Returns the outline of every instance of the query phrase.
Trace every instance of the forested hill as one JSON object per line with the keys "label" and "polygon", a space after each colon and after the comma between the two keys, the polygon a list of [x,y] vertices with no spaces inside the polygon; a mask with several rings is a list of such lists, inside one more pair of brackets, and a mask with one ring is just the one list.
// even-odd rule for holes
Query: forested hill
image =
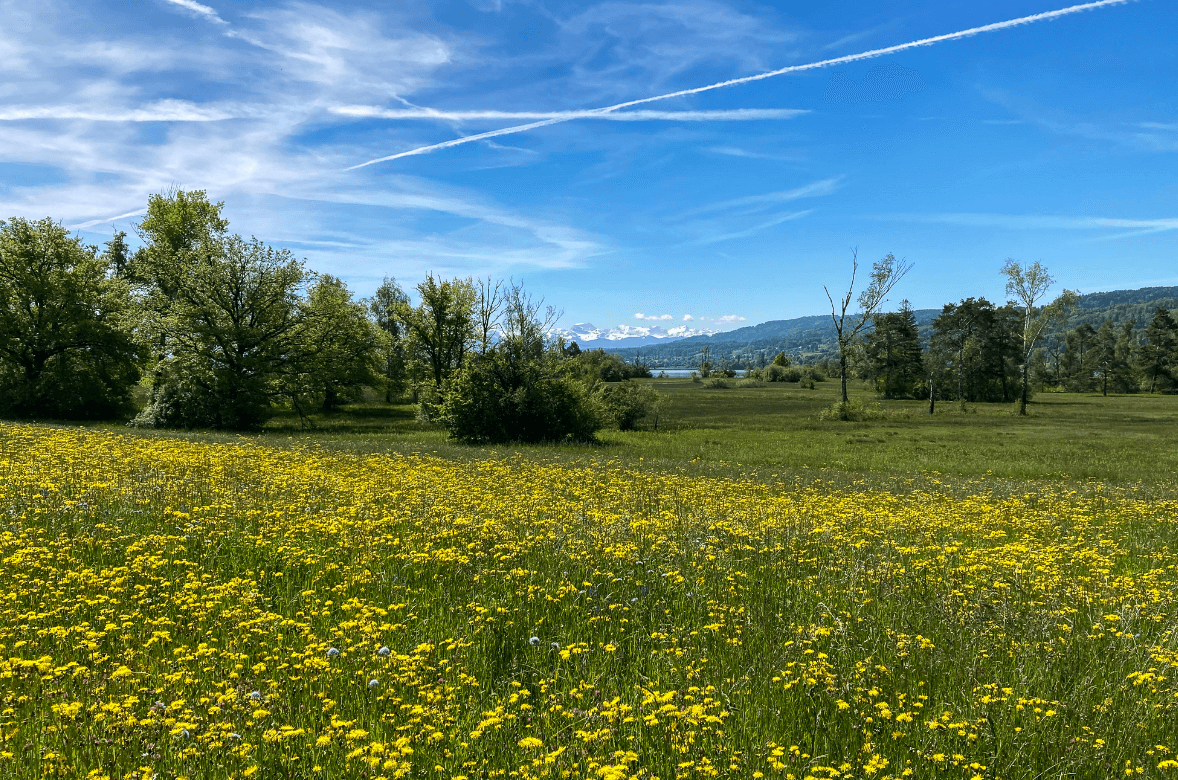
{"label": "forested hill", "polygon": [[[699,336],[647,347],[608,349],[628,361],[638,358],[652,367],[693,367],[699,364],[703,349],[707,347],[712,360],[741,362],[754,359],[762,350],[770,357],[781,351],[796,360],[830,353],[835,347],[835,333],[830,315],[822,314],[767,322],[709,336]],[[1115,324],[1134,319],[1138,330],[1145,328],[1158,306],[1178,311],[1178,287],[1150,287],[1136,290],[1121,290],[1093,293],[1083,296],[1080,305],[1069,317],[1068,329],[1087,323],[1095,328],[1110,318]],[[923,342],[929,337],[933,321],[940,313],[941,309],[920,309],[914,311]]]}

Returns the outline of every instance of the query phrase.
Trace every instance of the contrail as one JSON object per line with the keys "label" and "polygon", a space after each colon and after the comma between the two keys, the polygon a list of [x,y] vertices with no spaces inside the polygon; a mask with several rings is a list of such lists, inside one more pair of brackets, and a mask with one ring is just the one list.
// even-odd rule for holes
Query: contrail
{"label": "contrail", "polygon": [[378,163],[415,155],[425,154],[485,139],[522,132],[579,118],[581,114],[604,114],[647,103],[696,94],[757,81],[783,75],[875,58],[907,50],[1037,22],[1046,21],[1089,10],[1128,3],[1133,0],[1099,0],[1060,9],[1022,17],[887,47],[815,62],[787,67],[759,74],[727,80],[713,84],[625,102],[605,107],[578,112],[578,117],[560,117],[468,136],[375,159],[346,168],[352,170]]}
{"label": "contrail", "polygon": [[[342,106],[329,109],[333,113],[346,116],[403,120],[465,121],[495,119],[533,120],[554,119],[568,120],[577,119],[603,119],[617,121],[738,121],[780,119],[787,119],[811,112],[803,109],[750,109],[659,111],[643,110],[609,113],[590,110],[551,112],[511,112],[488,110],[462,111],[439,111],[431,109],[389,109],[367,106]],[[0,108],[0,119],[5,115]]]}

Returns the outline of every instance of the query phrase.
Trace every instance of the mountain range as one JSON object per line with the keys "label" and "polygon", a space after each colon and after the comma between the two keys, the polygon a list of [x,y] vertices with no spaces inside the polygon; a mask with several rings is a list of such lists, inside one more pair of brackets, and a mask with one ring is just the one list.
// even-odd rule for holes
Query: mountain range
{"label": "mountain range", "polygon": [[[823,314],[766,322],[729,331],[686,336],[649,337],[641,343],[629,342],[622,338],[607,339],[601,342],[565,337],[583,348],[603,348],[629,361],[639,359],[653,368],[692,367],[699,365],[705,346],[713,361],[729,361],[739,365],[755,360],[762,351],[770,357],[782,351],[797,361],[831,353],[835,348],[835,333],[830,315]],[[1092,293],[1083,296],[1078,307],[1071,312],[1066,328],[1072,329],[1086,322],[1096,327],[1110,318],[1116,324],[1133,318],[1139,331],[1147,325],[1157,306],[1178,310],[1178,287],[1150,287],[1131,290],[1120,290]],[[923,339],[927,340],[940,309],[919,309],[914,312]]]}

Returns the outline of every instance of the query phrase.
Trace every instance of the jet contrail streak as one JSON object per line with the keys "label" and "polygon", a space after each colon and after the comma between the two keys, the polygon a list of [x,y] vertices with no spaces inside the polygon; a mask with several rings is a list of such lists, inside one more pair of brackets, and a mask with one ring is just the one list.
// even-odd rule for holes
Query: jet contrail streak
{"label": "jet contrail streak", "polygon": [[[805,64],[790,66],[760,74],[732,79],[708,85],[625,102],[605,107],[587,110],[578,114],[604,114],[647,103],[691,95],[779,76],[874,58],[912,49],[1037,22],[1046,21],[1089,10],[1128,3],[1133,0],[1099,0],[1064,8],[886,47]],[[518,133],[545,126],[570,121],[575,117],[561,117],[528,124],[504,128],[418,148],[364,162],[345,169],[353,170],[378,163],[415,155],[424,154],[498,136]]]}

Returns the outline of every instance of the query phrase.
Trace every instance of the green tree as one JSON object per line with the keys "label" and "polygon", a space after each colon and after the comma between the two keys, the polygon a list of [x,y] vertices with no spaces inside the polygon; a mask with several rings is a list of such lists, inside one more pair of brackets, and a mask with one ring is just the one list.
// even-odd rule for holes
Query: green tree
{"label": "green tree", "polygon": [[391,403],[394,397],[404,395],[408,382],[407,332],[405,321],[410,308],[410,299],[394,278],[385,277],[369,303],[369,310],[377,327],[384,335],[379,345],[383,377],[384,399],[386,403]]}
{"label": "green tree", "polygon": [[188,273],[170,284],[173,294],[166,318],[169,352],[158,368],[149,406],[134,421],[138,426],[159,427],[256,429],[270,416],[272,399],[289,388],[290,372],[299,365],[300,339],[303,323],[299,304],[307,275],[303,266],[287,250],[276,250],[255,239],[247,241],[236,235],[201,243],[184,258]]}
{"label": "green tree", "polygon": [[878,392],[887,398],[913,397],[921,381],[923,370],[921,349],[917,321],[909,303],[905,299],[898,312],[880,313],[873,316],[873,329],[866,337],[866,357]]}
{"label": "green tree", "polygon": [[1072,391],[1081,392],[1092,389],[1096,371],[1095,358],[1099,343],[1097,331],[1090,323],[1083,323],[1065,334],[1065,351],[1063,359],[1063,373],[1068,389]]}
{"label": "green tree", "polygon": [[405,323],[411,338],[411,349],[414,358],[424,371],[434,390],[439,391],[446,379],[463,365],[475,342],[475,323],[473,317],[478,296],[470,279],[457,279],[440,281],[431,274],[416,287],[421,303],[408,312]]}
{"label": "green tree", "polygon": [[558,315],[550,307],[542,311],[542,302],[535,302],[517,285],[506,290],[499,340],[482,354],[460,366],[446,381],[438,416],[453,438],[468,443],[528,442],[574,440],[589,441],[602,424],[602,414],[584,383],[575,375],[558,344],[549,343],[547,336]]}
{"label": "green tree", "polygon": [[847,387],[848,359],[860,333],[886,299],[891,290],[913,266],[898,260],[890,253],[873,265],[870,284],[860,294],[857,301],[860,310],[858,314],[847,316],[851,304],[857,272],[857,249],[852,257],[852,277],[846,295],[836,304],[825,285],[824,289],[832,308],[831,316],[836,332],[841,382],[841,402],[845,408],[848,402]]}
{"label": "green tree", "polygon": [[0,412],[24,417],[91,418],[114,417],[130,408],[130,390],[139,378],[141,353],[131,335],[129,287],[115,275],[110,255],[101,255],[48,218],[36,222],[15,218],[0,222]]}
{"label": "green tree", "polygon": [[1022,387],[1019,402],[1019,415],[1025,415],[1028,401],[1031,357],[1037,344],[1049,325],[1062,321],[1066,316],[1067,310],[1079,301],[1078,293],[1066,289],[1048,306],[1038,305],[1055,281],[1038,261],[1029,266],[1008,259],[1001,272],[1007,277],[1006,293],[1015,297],[1022,307],[1022,327],[1020,356]]}
{"label": "green tree", "polygon": [[1149,392],[1153,393],[1157,387],[1168,389],[1176,385],[1174,370],[1178,362],[1178,324],[1165,307],[1158,307],[1150,323],[1146,328],[1140,354],[1139,363],[1141,370],[1150,379]]}
{"label": "green tree", "polygon": [[173,321],[169,315],[181,287],[188,283],[201,259],[219,251],[219,244],[227,236],[228,222],[221,214],[223,203],[211,203],[203,190],[185,191],[173,188],[164,193],[150,195],[145,216],[136,229],[144,246],[126,259],[123,274],[135,287],[140,319],[138,333],[145,343],[149,344],[156,361],[163,361],[171,350],[169,326]]}
{"label": "green tree", "polygon": [[296,355],[298,375],[291,394],[297,406],[303,398],[321,405],[323,411],[330,411],[346,400],[358,400],[364,387],[374,387],[381,381],[377,371],[379,338],[377,327],[368,319],[366,306],[353,300],[351,293],[340,279],[324,274],[313,285],[303,306],[303,322],[298,334]]}

